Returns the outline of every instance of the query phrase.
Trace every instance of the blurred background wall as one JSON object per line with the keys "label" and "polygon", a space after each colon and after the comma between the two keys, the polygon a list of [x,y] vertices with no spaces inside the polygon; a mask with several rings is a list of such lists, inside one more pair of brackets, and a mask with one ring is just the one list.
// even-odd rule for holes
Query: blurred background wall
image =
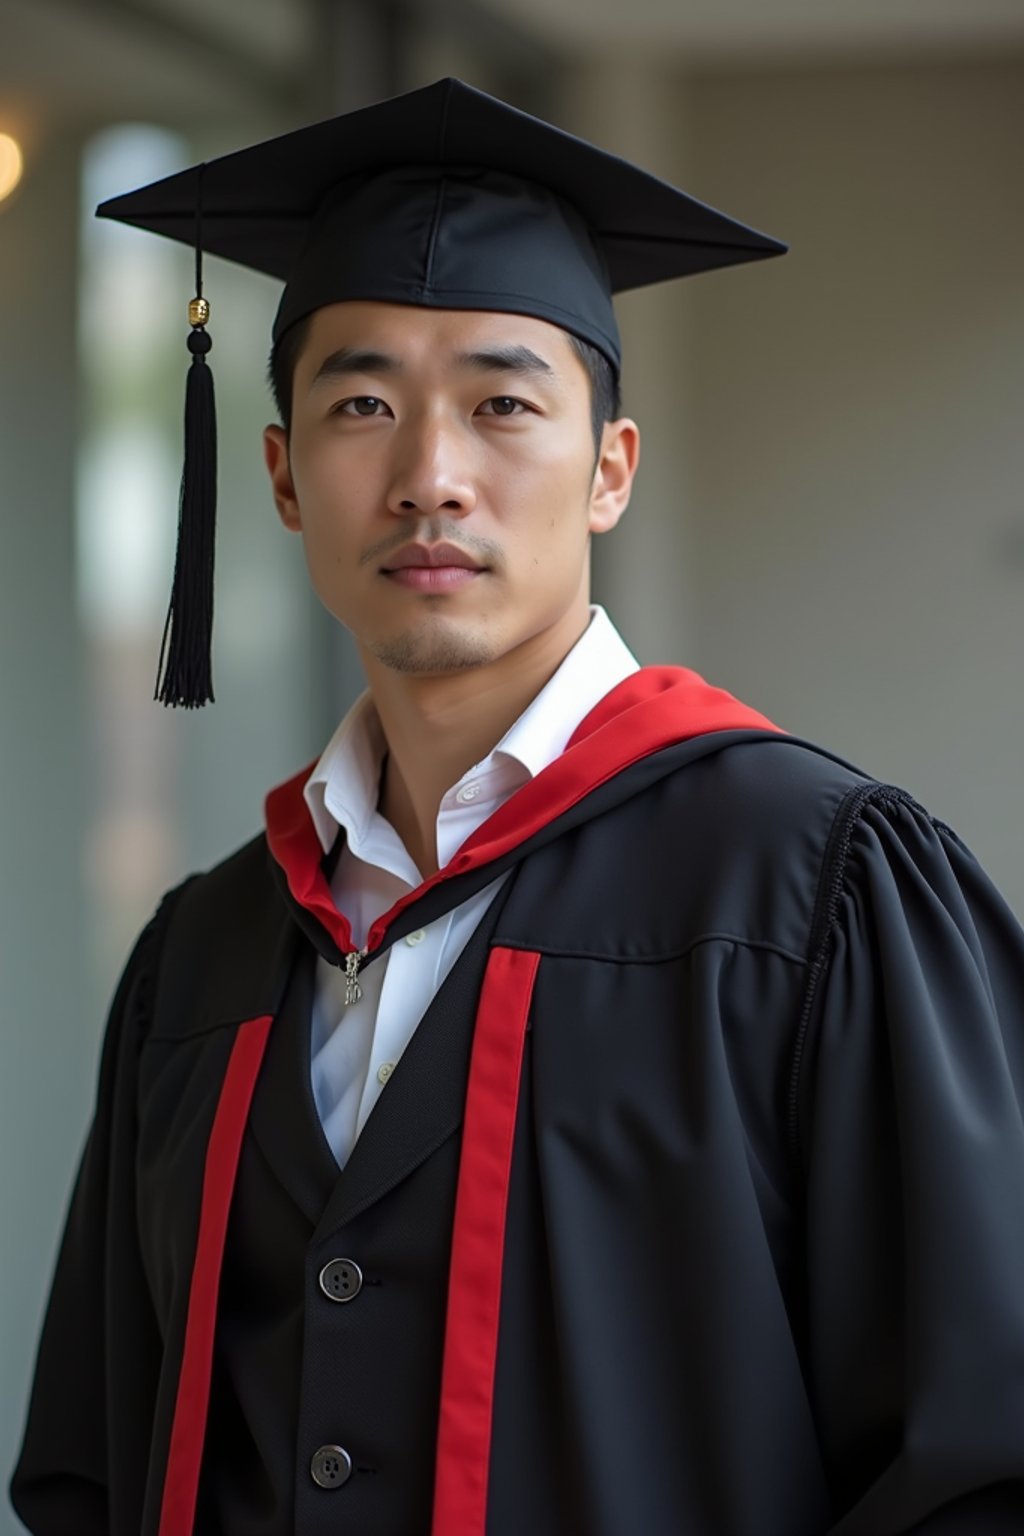
{"label": "blurred background wall", "polygon": [[[622,298],[626,405],[645,431],[644,462],[628,519],[595,550],[596,589],[643,660],[690,664],[786,725],[912,790],[972,844],[1018,911],[1024,911],[1022,644],[1024,640],[1024,305],[1021,147],[1024,140],[1024,10],[1018,0],[778,1],[736,0],[523,0],[514,10],[490,0],[0,0],[0,130],[22,144],[24,175],[0,207],[0,978],[0,1472],[15,1455],[35,1339],[70,1179],[89,1114],[104,1008],[132,937],[167,884],[219,857],[258,828],[264,791],[317,753],[360,683],[348,643],[309,597],[300,550],[278,527],[261,469],[259,431],[272,413],[263,378],[274,285],[211,260],[207,272],[222,441],[215,710],[167,715],[150,701],[174,546],[189,255],[90,218],[95,201],[195,160],[452,73],[629,155],[719,207],[792,242],[787,258]],[[0,1509],[1,1536],[17,1523]]]}

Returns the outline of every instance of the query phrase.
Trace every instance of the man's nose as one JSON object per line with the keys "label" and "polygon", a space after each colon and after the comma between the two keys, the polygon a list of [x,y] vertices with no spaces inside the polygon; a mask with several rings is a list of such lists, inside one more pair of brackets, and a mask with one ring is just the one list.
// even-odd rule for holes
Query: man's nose
{"label": "man's nose", "polygon": [[470,513],[477,502],[470,462],[471,453],[463,435],[454,424],[438,421],[407,423],[396,441],[397,457],[387,501],[389,509],[398,515],[431,515],[443,511],[456,516]]}

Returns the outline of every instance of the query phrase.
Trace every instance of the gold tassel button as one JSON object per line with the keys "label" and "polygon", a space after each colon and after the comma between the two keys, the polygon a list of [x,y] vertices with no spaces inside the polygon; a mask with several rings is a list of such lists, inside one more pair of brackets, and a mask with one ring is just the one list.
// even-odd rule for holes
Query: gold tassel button
{"label": "gold tassel button", "polygon": [[189,324],[195,327],[203,326],[208,322],[210,314],[210,306],[208,301],[200,296],[191,300],[188,307]]}

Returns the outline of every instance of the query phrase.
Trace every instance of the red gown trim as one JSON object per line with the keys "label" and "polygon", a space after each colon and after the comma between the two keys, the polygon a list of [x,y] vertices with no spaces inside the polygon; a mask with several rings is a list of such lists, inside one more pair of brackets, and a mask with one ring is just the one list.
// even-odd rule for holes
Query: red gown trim
{"label": "red gown trim", "polygon": [[209,1403],[218,1295],[229,1213],[241,1147],[255,1085],[269,1035],[271,1015],[253,1018],[239,1026],[221,1089],[206,1155],[196,1252],[191,1280],[184,1344],[165,1475],[158,1536],[192,1536]]}
{"label": "red gown trim", "polygon": [[433,1521],[433,1536],[484,1536],[508,1194],[526,1028],[540,955],[497,947],[492,950],[480,996],[470,1068],[453,1231],[441,1389]]}
{"label": "red gown trim", "polygon": [[[726,692],[712,687],[693,671],[671,667],[647,667],[635,673],[611,690],[578,726],[562,754],[509,799],[475,831],[443,869],[401,899],[377,919],[368,933],[367,948],[372,953],[398,914],[437,883],[491,861],[524,842],[597,788],[636,762],[669,745],[707,733],[743,729],[778,732],[779,727]],[[322,924],[344,954],[354,950],[349,922],[336,908],[322,867],[323,851],[302,793],[314,765],[310,765],[268,794],[265,805],[268,845],[272,855],[284,871],[293,897]]]}

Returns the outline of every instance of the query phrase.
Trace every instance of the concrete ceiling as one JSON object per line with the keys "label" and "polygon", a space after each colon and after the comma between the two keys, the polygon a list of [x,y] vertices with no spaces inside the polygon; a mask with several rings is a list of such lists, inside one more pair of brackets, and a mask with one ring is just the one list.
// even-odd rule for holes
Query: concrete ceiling
{"label": "concrete ceiling", "polygon": [[[0,0],[0,127],[31,136],[35,123],[75,116],[180,121],[187,117],[230,122],[280,106],[284,116],[309,117],[308,62],[317,57],[314,15],[333,0]],[[774,62],[787,58],[927,55],[950,51],[969,54],[1024,50],[1024,0],[628,0],[519,0],[513,9],[501,0],[403,0],[404,11],[428,28],[458,9],[465,26],[476,14],[478,25],[520,32],[565,55],[592,49],[671,50],[684,63]]]}
{"label": "concrete ceiling", "polygon": [[305,23],[309,14],[303,0],[157,0],[0,0],[0,117],[17,125],[79,117],[179,119],[193,113],[205,119],[236,116],[270,100],[292,85],[291,77],[309,44]]}
{"label": "concrete ceiling", "polygon": [[[515,15],[521,23],[561,46],[672,50],[693,63],[815,56],[883,56],[959,51],[990,53],[1003,47],[1019,50],[1024,44],[1024,0],[628,0],[517,0]],[[508,0],[477,0],[483,7],[509,16]]]}

